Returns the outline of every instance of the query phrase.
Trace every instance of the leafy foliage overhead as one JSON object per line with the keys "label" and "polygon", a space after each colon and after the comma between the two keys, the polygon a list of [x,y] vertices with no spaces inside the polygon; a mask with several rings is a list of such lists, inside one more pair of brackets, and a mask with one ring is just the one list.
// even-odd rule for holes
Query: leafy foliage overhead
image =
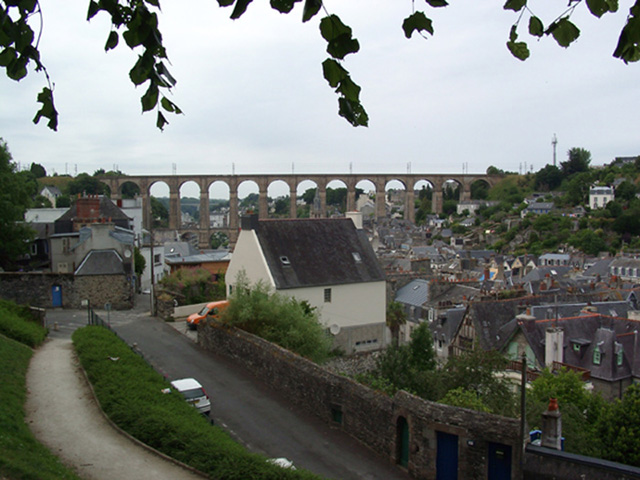
{"label": "leafy foliage overhead", "polygon": [[[162,130],[168,123],[166,115],[183,113],[166,95],[177,82],[168,69],[169,62],[159,25],[160,0],[89,0],[87,21],[99,14],[109,15],[112,27],[105,42],[105,52],[114,49],[123,42],[138,54],[138,58],[128,74],[134,86],[146,85],[145,93],[141,97],[142,112],[156,111],[156,127]],[[58,113],[54,103],[53,83],[41,58],[39,41],[43,27],[42,12],[38,0],[0,0],[0,63],[9,78],[18,81],[27,76],[29,64],[35,65],[35,71],[44,73],[47,84],[36,97],[41,106],[33,120],[36,124],[44,117],[50,129],[56,130],[58,125]],[[308,22],[322,10],[327,14],[320,20],[320,32],[327,45],[328,58],[322,64],[324,77],[338,95],[339,114],[354,126],[368,126],[368,116],[360,100],[360,86],[354,82],[342,62],[347,55],[358,52],[360,46],[351,29],[337,15],[326,12],[322,0],[303,0],[302,22]],[[518,13],[517,19],[510,29],[506,45],[512,55],[521,60],[528,58],[530,54],[527,43],[518,39],[522,20],[528,18],[527,33],[537,39],[549,35],[561,46],[566,48],[580,36],[580,30],[570,19],[579,4],[585,4],[590,13],[599,18],[605,14],[618,12],[618,0],[571,0],[565,10],[546,25],[527,0],[507,0],[503,8]],[[626,63],[640,61],[640,2],[636,2],[630,9],[613,55]],[[415,2],[406,2],[411,11],[401,25],[405,37],[410,38],[416,33],[423,37],[434,34],[433,21],[421,10],[415,10]],[[246,12],[252,0],[217,0],[220,7],[232,7],[230,19],[238,19]],[[300,0],[271,0],[270,5],[278,12],[288,14]],[[448,3],[444,0],[425,0],[429,8],[447,7]],[[39,21],[40,32],[35,33],[31,24]]]}

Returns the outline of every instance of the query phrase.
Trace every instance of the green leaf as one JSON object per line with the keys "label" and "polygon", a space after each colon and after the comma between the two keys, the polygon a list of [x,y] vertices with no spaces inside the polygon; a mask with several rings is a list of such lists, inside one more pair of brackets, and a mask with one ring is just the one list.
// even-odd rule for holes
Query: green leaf
{"label": "green leaf", "polygon": [[107,41],[105,45],[105,51],[107,51],[113,49],[118,45],[119,37],[117,32],[115,31],[111,31],[108,37]]}
{"label": "green leaf", "polygon": [[404,19],[402,26],[406,38],[411,38],[414,31],[428,31],[432,36],[434,32],[431,19],[427,18],[423,12],[417,11],[410,16]]}
{"label": "green leaf", "polygon": [[236,0],[217,0],[220,7],[226,7],[230,6],[234,4]]}
{"label": "green leaf", "polygon": [[159,62],[156,66],[156,70],[161,79],[165,82],[171,87],[175,86],[177,82],[166,67],[163,62]]}
{"label": "green leaf", "polygon": [[161,105],[163,109],[169,112],[175,112],[175,107],[173,103],[165,97],[163,96],[161,100]]}
{"label": "green leaf", "polygon": [[512,55],[520,60],[524,61],[529,57],[530,53],[527,44],[524,42],[520,42],[508,41],[507,46]]}
{"label": "green leaf", "polygon": [[169,124],[168,123],[168,122],[164,116],[160,111],[158,111],[157,118],[156,126],[161,130],[163,130],[165,125]]}
{"label": "green leaf", "polygon": [[510,30],[509,40],[512,42],[516,42],[514,41],[518,38],[517,31],[517,25],[512,25],[511,29]]}
{"label": "green leaf", "polygon": [[90,1],[86,20],[88,21],[92,19],[100,10],[101,9],[98,3],[92,0],[93,1]]}
{"label": "green leaf", "polygon": [[613,13],[617,12],[619,7],[618,0],[606,0],[608,5],[609,11]]}
{"label": "green leaf", "polygon": [[130,78],[134,85],[139,85],[143,83],[149,79],[152,75],[154,64],[154,60],[153,55],[146,51],[143,55],[139,56],[139,59],[129,73]]}
{"label": "green leaf", "polygon": [[19,56],[11,61],[6,68],[7,76],[13,80],[19,81],[27,75],[27,71],[26,67],[28,63],[28,58],[24,56]]}
{"label": "green leaf", "polygon": [[362,105],[358,102],[352,102],[342,97],[339,100],[339,115],[346,119],[349,123],[355,127],[360,126],[368,126],[368,116]]}
{"label": "green leaf", "polygon": [[157,85],[152,81],[145,94],[141,97],[142,111],[144,112],[149,111],[156,107],[158,102],[159,90]]}
{"label": "green leaf", "polygon": [[613,54],[614,57],[619,58],[626,63],[640,61],[640,18],[633,16],[628,18],[627,23],[621,32],[617,46]]}
{"label": "green leaf", "polygon": [[448,6],[448,3],[444,0],[426,0],[426,3],[435,8]]}
{"label": "green leaf", "polygon": [[237,19],[241,17],[245,12],[248,6],[251,2],[253,0],[237,0],[233,11],[230,18],[233,19]]}
{"label": "green leaf", "polygon": [[507,0],[505,4],[504,5],[503,9],[508,10],[512,10],[516,12],[520,11],[526,4],[528,0]]}
{"label": "green leaf", "polygon": [[327,80],[331,87],[336,88],[339,84],[344,78],[348,77],[348,73],[336,60],[332,59],[327,59],[322,63],[323,69],[323,74],[325,79]]}
{"label": "green leaf", "polygon": [[548,31],[550,30],[553,37],[559,45],[566,48],[579,37],[580,31],[567,17],[563,17],[549,27]]}
{"label": "green leaf", "polygon": [[303,9],[303,16],[302,18],[303,22],[306,22],[316,15],[322,7],[322,3],[321,0],[306,0]]}
{"label": "green leaf", "polygon": [[359,102],[359,96],[361,89],[361,87],[353,82],[349,76],[348,76],[341,81],[339,86],[336,91],[344,96],[348,100],[352,102]]}
{"label": "green leaf", "polygon": [[609,11],[609,6],[606,0],[586,0],[586,5],[587,3],[588,8],[593,15],[599,18],[603,15]]}
{"label": "green leaf", "polygon": [[544,33],[544,26],[542,22],[539,18],[535,16],[531,16],[529,20],[529,33],[533,36],[542,37]]}
{"label": "green leaf", "polygon": [[7,48],[6,48],[0,52],[0,66],[5,67],[6,67],[13,61],[17,58],[17,54],[14,48],[10,47],[9,47]]}
{"label": "green leaf", "polygon": [[160,8],[160,5],[158,0],[143,0],[147,3],[155,7]]}
{"label": "green leaf", "polygon": [[293,8],[295,3],[302,1],[303,0],[271,0],[270,4],[272,8],[282,13],[289,13]]}
{"label": "green leaf", "polygon": [[359,44],[357,40],[350,37],[350,35],[342,35],[329,42],[327,46],[327,51],[332,57],[340,59],[344,59],[345,56],[351,53],[356,53],[359,49]]}
{"label": "green leaf", "polygon": [[34,124],[38,124],[40,119],[44,117],[49,119],[48,127],[56,132],[58,123],[58,113],[54,106],[52,91],[48,88],[44,87],[37,97],[37,101],[42,104],[41,108],[36,114],[33,120]]}

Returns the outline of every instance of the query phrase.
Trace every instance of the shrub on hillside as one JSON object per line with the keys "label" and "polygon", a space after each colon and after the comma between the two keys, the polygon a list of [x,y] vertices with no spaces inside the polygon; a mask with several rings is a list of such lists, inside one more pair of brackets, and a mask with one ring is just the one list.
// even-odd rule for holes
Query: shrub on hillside
{"label": "shrub on hillside", "polygon": [[185,305],[207,302],[224,299],[226,295],[226,290],[223,274],[214,275],[204,268],[182,268],[165,277],[160,280],[160,285],[177,298],[180,304]]}
{"label": "shrub on hillside", "polygon": [[0,333],[5,335],[10,338],[34,348],[41,344],[45,340],[48,330],[32,320],[28,307],[20,306],[12,302],[2,301],[0,304]]}
{"label": "shrub on hillside", "polygon": [[301,301],[275,293],[270,292],[268,287],[262,283],[250,288],[244,279],[239,279],[234,289],[234,293],[231,297],[229,306],[222,315],[222,321],[242,329],[318,363],[325,361],[331,355],[331,340],[328,336],[325,327],[320,323],[316,309],[310,307],[307,302]]}

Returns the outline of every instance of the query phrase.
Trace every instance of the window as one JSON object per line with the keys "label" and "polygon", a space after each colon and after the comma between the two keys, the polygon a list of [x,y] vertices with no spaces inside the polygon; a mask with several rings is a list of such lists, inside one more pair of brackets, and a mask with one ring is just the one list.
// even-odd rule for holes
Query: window
{"label": "window", "polygon": [[573,343],[573,348],[574,352],[580,353],[581,348],[579,343]]}
{"label": "window", "polygon": [[601,358],[602,354],[598,346],[595,347],[593,354],[593,363],[596,365],[600,365],[601,363]]}
{"label": "window", "polygon": [[361,263],[362,261],[362,259],[359,253],[357,252],[352,252],[352,255],[356,263]]}
{"label": "window", "polygon": [[324,291],[324,302],[327,303],[331,303],[332,299],[332,293],[331,288],[325,288]]}
{"label": "window", "polygon": [[290,265],[290,261],[287,256],[280,256],[280,260],[283,265],[288,266]]}
{"label": "window", "polygon": [[156,265],[160,265],[161,263],[161,254],[155,254],[154,257],[154,264]]}
{"label": "window", "polygon": [[623,353],[624,353],[622,348],[620,348],[616,355],[616,364],[617,366],[621,366],[623,362]]}

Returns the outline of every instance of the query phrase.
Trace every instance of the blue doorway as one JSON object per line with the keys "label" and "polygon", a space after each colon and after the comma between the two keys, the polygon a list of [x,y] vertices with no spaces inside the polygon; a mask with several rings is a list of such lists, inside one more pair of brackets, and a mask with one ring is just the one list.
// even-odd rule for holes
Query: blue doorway
{"label": "blue doorway", "polygon": [[52,288],[52,307],[62,307],[62,291],[61,286],[57,285],[53,285]]}
{"label": "blue doorway", "polygon": [[436,432],[437,434],[436,478],[436,480],[458,480],[458,436],[442,432]]}
{"label": "blue doorway", "polygon": [[489,443],[488,468],[488,480],[511,480],[511,471],[512,451],[511,446],[495,443]]}

